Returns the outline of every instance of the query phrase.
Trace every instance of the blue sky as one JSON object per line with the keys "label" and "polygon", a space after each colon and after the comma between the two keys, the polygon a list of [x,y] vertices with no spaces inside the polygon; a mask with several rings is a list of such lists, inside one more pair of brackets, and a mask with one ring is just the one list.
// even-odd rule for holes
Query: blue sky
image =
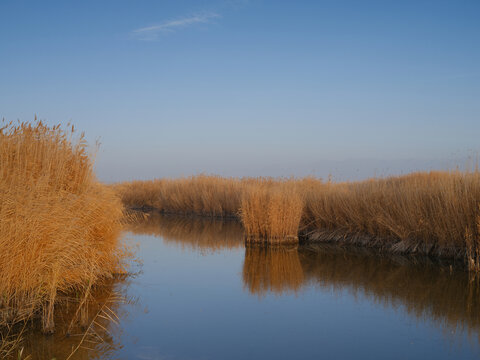
{"label": "blue sky", "polygon": [[195,174],[201,172],[229,175],[333,175],[340,180],[426,169],[452,167],[480,150],[480,1],[227,1],[19,1],[1,0],[0,5],[0,116],[10,120],[33,120],[34,114],[52,124],[71,122],[86,133],[91,144],[99,137],[102,145],[98,155],[97,168],[100,179],[108,181]]}

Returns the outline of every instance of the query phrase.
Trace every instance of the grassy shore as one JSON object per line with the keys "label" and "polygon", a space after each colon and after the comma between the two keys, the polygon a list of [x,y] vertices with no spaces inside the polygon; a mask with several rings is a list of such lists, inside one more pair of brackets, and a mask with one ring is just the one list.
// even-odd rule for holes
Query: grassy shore
{"label": "grassy shore", "polygon": [[479,270],[480,250],[479,236],[480,218],[480,175],[479,171],[467,172],[454,171],[413,173],[404,176],[345,183],[326,182],[313,178],[294,179],[250,178],[224,178],[216,176],[199,176],[177,179],[164,179],[123,183],[113,185],[125,205],[132,208],[154,208],[165,213],[219,217],[234,217],[242,221],[249,241],[265,241],[271,243],[296,242],[299,236],[312,241],[355,243],[402,253],[416,253],[459,258],[463,258],[472,270]]}
{"label": "grassy shore", "polygon": [[117,273],[123,272],[121,261],[125,253],[119,245],[119,236],[122,228],[123,206],[113,191],[97,181],[92,169],[93,162],[87,151],[83,136],[76,136],[73,128],[66,130],[58,126],[48,127],[40,122],[15,124],[3,122],[0,133],[0,327],[28,319],[41,319],[43,331],[51,332],[54,327],[54,311],[58,297],[74,293],[76,298],[86,297],[95,285]]}

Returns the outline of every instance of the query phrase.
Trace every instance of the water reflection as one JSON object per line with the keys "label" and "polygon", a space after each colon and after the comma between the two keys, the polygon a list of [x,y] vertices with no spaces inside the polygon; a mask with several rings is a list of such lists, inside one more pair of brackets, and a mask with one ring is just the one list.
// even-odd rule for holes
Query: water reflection
{"label": "water reflection", "polygon": [[239,222],[235,221],[224,221],[220,219],[210,218],[188,218],[176,216],[169,216],[154,212],[146,214],[137,214],[134,221],[128,225],[128,230],[136,234],[149,235],[153,235],[162,237],[166,243],[172,243],[180,245],[183,248],[188,248],[203,251],[215,251],[223,249],[236,248],[242,247],[244,243],[244,235],[243,228]]}
{"label": "water reflection", "polygon": [[297,292],[305,282],[304,272],[299,258],[298,245],[282,246],[251,245],[246,245],[244,264],[243,267],[243,276],[244,286],[250,293],[262,296],[269,292],[272,292],[280,295],[286,293],[293,292]]}
{"label": "water reflection", "polygon": [[[51,335],[44,335],[38,327],[28,328],[23,333],[13,336],[21,336],[22,340],[20,347],[24,347],[23,354],[32,360],[59,359],[107,359],[122,346],[117,341],[120,330],[118,323],[119,318],[125,319],[127,315],[126,309],[123,305],[127,300],[118,289],[125,286],[126,278],[117,278],[108,280],[92,289],[89,296],[76,298],[69,296],[60,297],[55,312],[55,333]],[[12,358],[17,358],[17,350]]]}
{"label": "water reflection", "polygon": [[[244,288],[250,293],[262,298],[270,293],[279,295],[300,292],[304,287],[317,286],[328,290],[343,291],[347,290],[356,296],[361,295],[366,296],[379,304],[396,308],[401,306],[417,318],[434,320],[450,328],[480,329],[480,288],[477,281],[472,281],[464,270],[423,257],[410,257],[387,255],[382,256],[364,249],[351,249],[343,250],[335,246],[306,244],[291,246],[273,246],[251,245],[246,246],[242,274]],[[129,226],[129,230],[136,234],[144,234],[161,236],[165,242],[178,244],[183,248],[205,251],[244,247],[244,231],[238,222],[212,219],[175,217],[153,213],[146,217],[142,217]]]}
{"label": "water reflection", "polygon": [[[423,257],[410,257],[387,255],[381,256],[364,249],[351,249],[343,250],[335,246],[321,245],[270,246],[248,245],[245,249],[242,277],[245,290],[262,298],[270,293],[279,295],[300,292],[304,287],[317,286],[328,290],[343,291],[347,290],[356,296],[363,295],[384,306],[403,307],[409,313],[420,319],[437,321],[451,329],[462,328],[480,330],[480,287],[476,281],[472,281],[464,270]],[[238,248],[244,246],[244,233],[240,224],[234,221],[224,221],[212,219],[195,218],[191,219],[154,213],[132,224],[129,229],[136,234],[145,234],[161,236],[166,243],[174,243],[184,247],[202,251],[212,251],[229,248]]]}
{"label": "water reflection", "polygon": [[[345,249],[328,245],[303,244],[291,246],[246,245],[242,273],[244,288],[248,293],[261,297],[271,294],[281,295],[296,294],[307,288],[316,287],[329,291],[347,291],[356,296],[364,296],[382,306],[404,309],[419,320],[430,320],[443,327],[450,332],[461,329],[477,333],[480,328],[480,287],[477,281],[470,279],[467,272],[448,263],[442,263],[423,257],[380,255],[364,249],[354,248]],[[154,213],[133,223],[128,229],[137,234],[145,234],[161,236],[165,242],[178,244],[183,248],[205,251],[212,251],[245,246],[243,229],[240,224],[234,221],[166,216]]]}
{"label": "water reflection", "polygon": [[422,320],[432,320],[452,331],[460,329],[478,331],[480,327],[480,287],[478,281],[469,277],[468,273],[463,270],[422,257],[417,258],[397,256],[381,256],[365,251],[343,251],[337,248],[325,246],[305,246],[299,250],[299,256],[306,279],[309,283],[325,288],[340,290],[349,290],[355,295],[362,294],[372,299],[377,303],[396,308],[401,306],[410,314]]}
{"label": "water reflection", "polygon": [[449,331],[464,330],[477,332],[480,328],[480,287],[478,281],[470,279],[466,271],[425,258],[417,258],[397,256],[380,256],[366,250],[356,249],[342,250],[335,246],[321,245],[301,245],[297,247],[274,247],[248,246],[245,251],[243,274],[244,286],[252,293],[262,297],[270,293],[279,295],[287,293],[297,293],[303,288],[317,286],[326,290],[341,291],[348,291],[355,296],[365,296],[378,304],[395,308],[402,307],[410,314],[421,320],[431,320]]}
{"label": "water reflection", "polygon": [[[55,319],[57,332],[48,338],[35,329],[24,334],[25,354],[31,354],[33,359],[65,359],[80,342],[90,323],[94,326],[72,359],[129,359],[151,354],[151,358],[213,358],[280,358],[333,358],[343,341],[343,336],[368,332],[376,335],[371,339],[363,337],[365,344],[352,342],[357,348],[342,353],[344,358],[370,358],[372,346],[386,349],[383,356],[404,350],[405,358],[412,354],[436,351],[436,358],[442,358],[445,340],[437,337],[429,338],[428,326],[416,330],[409,327],[411,317],[421,323],[433,324],[437,335],[442,328],[453,343],[467,332],[476,337],[480,329],[480,285],[463,270],[423,258],[384,256],[357,248],[342,249],[335,246],[319,245],[272,246],[246,245],[243,259],[244,234],[240,223],[198,218],[192,219],[152,214],[147,217],[139,217],[127,227],[133,234],[154,235],[160,238],[138,236],[143,252],[144,272],[132,281],[128,293],[133,292],[148,309],[148,315],[138,312],[131,315],[135,321],[129,324],[125,320],[128,308],[114,295],[119,291],[127,292],[126,279],[116,279],[96,289],[86,307],[77,313],[79,299],[69,299],[60,304]],[[365,324],[356,309],[371,311],[373,325]],[[419,343],[417,350],[405,347],[410,335]],[[244,344],[255,346],[258,351],[255,357]],[[284,314],[289,314],[289,326],[283,329]],[[275,334],[275,341],[270,343],[264,334]],[[113,312],[121,319],[118,327]],[[199,252],[211,252],[206,256],[197,256]],[[352,297],[362,300],[356,303],[349,301]],[[250,330],[253,321],[256,325],[255,333]],[[231,353],[232,348],[238,349],[236,354]],[[356,308],[352,304],[367,305]],[[320,346],[311,346],[316,340]],[[105,303],[109,310],[102,311]]]}

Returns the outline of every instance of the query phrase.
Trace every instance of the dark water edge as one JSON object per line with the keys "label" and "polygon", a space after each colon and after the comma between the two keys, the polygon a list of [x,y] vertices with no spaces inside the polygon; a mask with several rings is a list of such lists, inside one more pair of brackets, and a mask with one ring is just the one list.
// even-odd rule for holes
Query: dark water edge
{"label": "dark water edge", "polygon": [[[391,359],[475,359],[480,357],[480,286],[478,281],[453,262],[420,256],[406,256],[382,253],[355,246],[342,247],[326,244],[303,244],[291,246],[245,246],[243,230],[239,222],[156,215],[131,224],[126,237],[139,244],[137,255],[143,264],[132,264],[132,271],[139,273],[126,279],[117,279],[99,289],[85,317],[90,322],[104,304],[120,319],[101,317],[95,329],[102,341],[92,334],[87,335],[90,342],[76,352],[72,359],[315,359],[321,358],[350,359],[386,358]],[[49,338],[31,329],[24,334],[25,353],[32,355],[32,359],[65,359],[78,344],[85,329],[78,325],[73,336],[65,337],[61,330]],[[56,324],[64,329],[76,307],[66,305],[57,313]]]}

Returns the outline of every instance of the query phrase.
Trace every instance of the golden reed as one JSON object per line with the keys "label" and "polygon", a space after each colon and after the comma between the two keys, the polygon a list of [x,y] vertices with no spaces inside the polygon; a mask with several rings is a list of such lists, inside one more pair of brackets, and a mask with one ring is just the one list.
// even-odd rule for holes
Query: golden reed
{"label": "golden reed", "polygon": [[403,176],[344,183],[325,182],[314,178],[293,179],[249,178],[238,179],[204,175],[178,179],[165,179],[117,184],[114,187],[127,207],[154,207],[165,213],[230,217],[241,219],[249,241],[286,242],[295,242],[300,234],[310,240],[334,242],[351,242],[383,248],[393,252],[429,254],[437,256],[464,257],[471,270],[480,269],[480,246],[479,235],[480,173],[476,170],[472,172],[459,171],[414,173]]}
{"label": "golden reed", "polygon": [[54,326],[54,311],[57,297],[61,294],[75,293],[79,294],[88,293],[93,285],[122,271],[120,262],[125,252],[118,246],[123,212],[122,204],[113,191],[97,181],[92,169],[92,158],[88,155],[83,135],[75,138],[74,129],[62,130],[59,126],[49,127],[41,122],[16,124],[3,122],[0,133],[0,326],[38,316],[41,318],[44,331],[52,331]]}
{"label": "golden reed", "polygon": [[231,217],[241,219],[245,228],[247,239],[251,241],[286,242],[298,242],[298,231],[302,214],[304,201],[297,181],[289,179],[253,178],[225,178],[214,176],[199,175],[186,178],[174,179],[160,179],[149,181],[138,181],[116,184],[112,186],[119,195],[126,206],[130,208],[154,209],[167,214],[194,215],[226,218]]}

